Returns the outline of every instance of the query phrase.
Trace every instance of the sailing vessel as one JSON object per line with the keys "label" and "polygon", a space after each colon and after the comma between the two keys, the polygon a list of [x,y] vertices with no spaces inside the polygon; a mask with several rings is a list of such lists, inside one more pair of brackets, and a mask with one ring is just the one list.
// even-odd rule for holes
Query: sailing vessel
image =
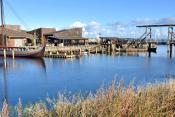
{"label": "sailing vessel", "polygon": [[[44,39],[42,40],[43,44],[42,42],[41,46],[35,47],[34,48],[28,47],[11,47],[7,45],[7,41],[6,36],[7,38],[8,29],[6,29],[4,22],[5,18],[4,20],[4,11],[3,0],[0,0],[1,4],[0,2],[1,6],[0,5],[1,9],[1,37],[0,35],[1,42],[2,47],[1,45],[0,47],[0,56],[9,57],[25,57],[36,58],[40,58],[44,56],[45,48],[45,41],[43,41]],[[14,32],[13,35],[15,35]]]}

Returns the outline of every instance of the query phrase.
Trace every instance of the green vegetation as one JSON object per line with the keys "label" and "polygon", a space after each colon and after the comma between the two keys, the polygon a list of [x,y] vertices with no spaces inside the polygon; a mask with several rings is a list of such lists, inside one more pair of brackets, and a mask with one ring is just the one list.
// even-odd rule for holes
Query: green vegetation
{"label": "green vegetation", "polygon": [[[124,88],[121,82],[116,88],[114,82],[107,88],[100,88],[95,95],[90,94],[85,99],[81,96],[73,96],[72,99],[67,99],[64,95],[60,95],[57,100],[53,101],[54,100],[47,99],[47,101],[50,105],[50,109],[48,109],[45,103],[40,102],[23,108],[21,102],[15,107],[16,112],[16,116],[21,117],[21,116],[28,117],[171,117],[175,116],[175,81],[172,80],[165,83],[157,84],[139,88],[136,91],[131,85],[126,88]],[[9,114],[8,110],[8,106],[4,101],[4,105],[1,113],[2,117],[8,117]]]}

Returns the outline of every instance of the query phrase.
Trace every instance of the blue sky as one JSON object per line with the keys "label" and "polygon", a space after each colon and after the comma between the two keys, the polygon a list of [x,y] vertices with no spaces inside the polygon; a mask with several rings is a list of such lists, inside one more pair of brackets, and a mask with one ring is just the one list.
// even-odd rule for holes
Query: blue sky
{"label": "blue sky", "polygon": [[[146,24],[157,23],[175,23],[175,0],[4,0],[5,4],[5,11],[6,23],[11,24],[21,24],[24,28],[31,29],[39,27],[54,27],[58,29],[80,26],[84,28],[85,33],[88,35],[95,36],[99,33],[109,36],[110,35],[119,36],[117,35],[124,36],[131,36],[126,34],[132,33],[130,32],[137,29],[132,29],[134,25],[148,23]],[[17,18],[14,14],[11,9],[15,9],[15,11],[21,18]],[[23,25],[27,24],[28,26]]]}

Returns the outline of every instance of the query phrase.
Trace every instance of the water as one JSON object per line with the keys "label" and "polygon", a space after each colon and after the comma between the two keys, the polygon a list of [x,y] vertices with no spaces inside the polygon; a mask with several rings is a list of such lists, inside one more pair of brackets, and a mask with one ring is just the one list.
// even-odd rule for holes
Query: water
{"label": "water", "polygon": [[135,86],[148,84],[146,83],[164,82],[170,75],[174,77],[175,75],[175,61],[174,56],[171,60],[167,55],[167,46],[158,46],[158,54],[153,53],[149,59],[148,54],[139,54],[127,56],[125,55],[117,56],[97,55],[85,56],[79,59],[66,60],[60,59],[52,59],[48,58],[33,60],[34,59],[15,58],[15,60],[7,58],[7,68],[4,72],[3,61],[1,57],[0,68],[0,100],[3,100],[4,97],[6,97],[11,105],[15,105],[18,101],[19,98],[21,98],[24,105],[25,104],[37,101],[46,99],[46,97],[56,97],[59,92],[63,92],[65,91],[69,92],[76,93],[80,91],[84,93],[90,91],[94,92],[104,84],[109,84],[114,78],[116,81],[123,80],[124,84],[127,85],[133,81]]}

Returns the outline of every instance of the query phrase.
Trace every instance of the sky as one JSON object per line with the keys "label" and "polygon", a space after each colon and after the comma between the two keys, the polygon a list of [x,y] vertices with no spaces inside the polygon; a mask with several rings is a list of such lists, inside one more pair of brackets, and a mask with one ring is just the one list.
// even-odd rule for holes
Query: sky
{"label": "sky", "polygon": [[[5,20],[7,24],[17,24],[21,25],[24,30],[29,30],[41,27],[54,27],[59,30],[59,29],[77,27],[82,27],[84,32],[84,37],[96,37],[100,35],[103,36],[107,36],[130,37],[136,37],[140,35],[145,30],[135,28],[136,25],[149,24],[166,24],[175,23],[175,0],[4,0],[5,14]],[[164,29],[154,29],[155,37],[165,37],[167,31]]]}

